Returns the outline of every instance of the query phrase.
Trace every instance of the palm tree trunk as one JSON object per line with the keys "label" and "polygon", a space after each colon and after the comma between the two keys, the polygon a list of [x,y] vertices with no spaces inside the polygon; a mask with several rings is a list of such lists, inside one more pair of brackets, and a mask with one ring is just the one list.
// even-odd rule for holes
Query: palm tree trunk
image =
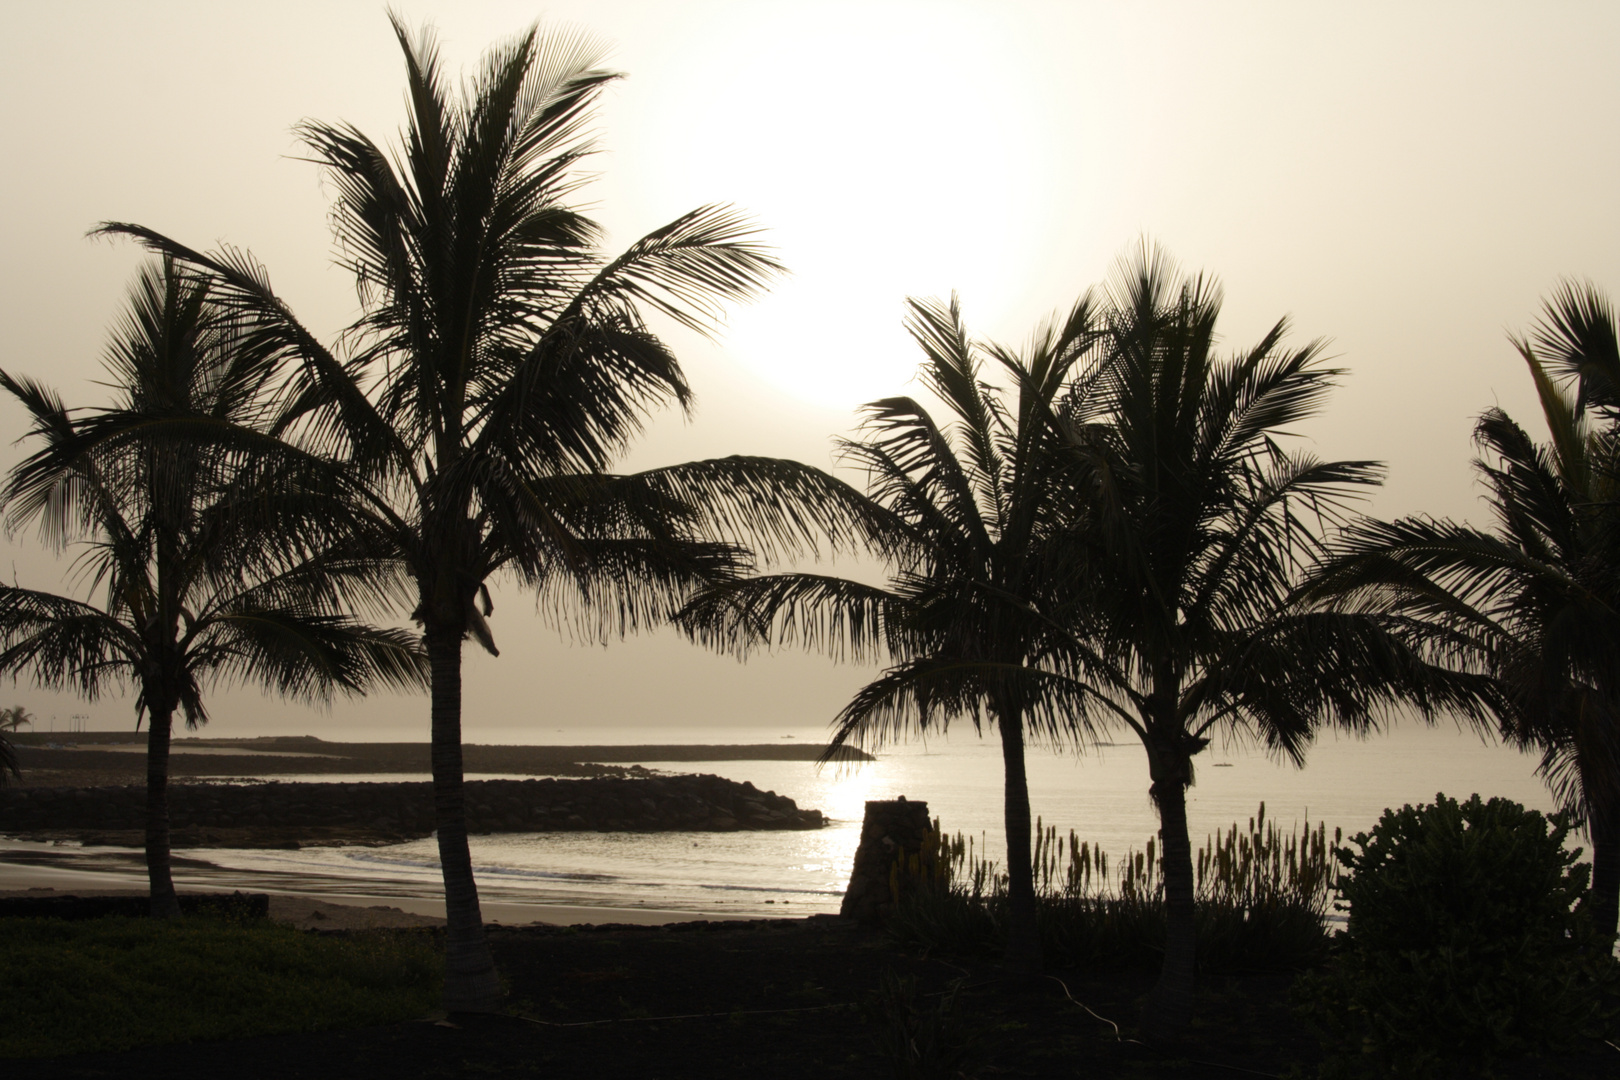
{"label": "palm tree trunk", "polygon": [[432,759],[437,837],[444,886],[447,920],[444,1007],[451,1012],[494,1012],[501,999],[500,982],[484,932],[468,842],[464,805],[461,727],[461,633],[430,628],[425,636],[431,673]]}
{"label": "palm tree trunk", "polygon": [[1031,842],[1031,816],[1025,766],[1021,711],[1016,708],[1004,708],[998,720],[1004,763],[1004,812],[1008,865],[1008,914],[1005,962],[1009,968],[1022,974],[1039,974],[1043,968],[1033,878]]}
{"label": "palm tree trunk", "polygon": [[1590,827],[1592,846],[1592,874],[1588,907],[1594,928],[1600,933],[1612,937],[1620,926],[1620,807],[1596,805],[1591,808]]}
{"label": "palm tree trunk", "polygon": [[1155,779],[1151,791],[1161,819],[1160,842],[1162,847],[1166,920],[1165,952],[1160,979],[1144,1001],[1141,1030],[1151,1040],[1176,1037],[1185,1031],[1191,1022],[1196,958],[1194,878],[1187,818],[1183,770],[1178,774]]}
{"label": "palm tree trunk", "polygon": [[147,800],[145,830],[145,851],[149,882],[151,914],[154,919],[177,919],[181,915],[171,873],[170,827],[167,797],[167,788],[173,709],[169,708],[153,709],[149,716],[149,735],[146,759],[147,773]]}

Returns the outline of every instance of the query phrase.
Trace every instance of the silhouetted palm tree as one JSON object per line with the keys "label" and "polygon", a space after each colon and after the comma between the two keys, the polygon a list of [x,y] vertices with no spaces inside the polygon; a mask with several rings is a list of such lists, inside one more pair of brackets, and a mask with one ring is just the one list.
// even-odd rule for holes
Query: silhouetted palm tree
{"label": "silhouetted palm tree", "polygon": [[[1368,523],[1355,531],[1316,589],[1424,621],[1453,641],[1466,641],[1457,662],[1498,679],[1503,693],[1498,723],[1506,741],[1541,751],[1540,771],[1563,807],[1585,826],[1592,843],[1591,914],[1601,932],[1613,934],[1620,919],[1620,431],[1614,423],[1620,372],[1612,311],[1596,289],[1565,286],[1548,304],[1533,337],[1515,340],[1534,381],[1551,441],[1540,445],[1501,409],[1487,410],[1476,425],[1477,469],[1490,493],[1494,531],[1427,517]],[[1580,381],[1576,394],[1560,389],[1547,364]],[[1592,424],[1587,409],[1603,413],[1607,425]]]}
{"label": "silhouetted palm tree", "polygon": [[576,189],[591,105],[609,80],[588,40],[531,31],[492,51],[460,100],[451,92],[430,33],[411,36],[396,17],[393,25],[405,55],[411,112],[401,154],[392,157],[352,126],[307,122],[301,133],[339,192],[334,224],[344,263],[357,275],[364,313],[346,334],[353,352],[341,362],[296,321],[256,266],[239,253],[204,255],[137,226],[108,226],[230,281],[235,303],[264,323],[277,348],[301,365],[286,394],[285,427],[337,463],[377,541],[376,557],[403,573],[431,662],[432,751],[438,844],[448,906],[446,1008],[476,1012],[496,1007],[500,985],[484,936],[466,834],[461,765],[461,649],[469,635],[493,653],[487,580],[502,572],[540,593],[546,614],[588,636],[607,638],[668,618],[693,587],[752,566],[745,540],[767,556],[811,538],[859,533],[858,504],[842,484],[796,463],[743,457],[692,463],[625,477],[605,473],[656,407],[691,400],[677,360],[642,318],[646,309],[701,331],[725,301],[749,297],[780,269],[743,217],[723,207],[702,207],[643,237],[611,260],[599,255],[597,226],[563,202]]}
{"label": "silhouetted palm tree", "polygon": [[[20,771],[14,747],[4,734],[0,734],[0,786],[4,786],[12,779],[20,778]],[[17,731],[25,724],[32,724],[33,719],[21,705],[0,709],[0,733],[13,732]]]}
{"label": "silhouetted palm tree", "polygon": [[[745,654],[753,644],[791,642],[859,659],[888,658],[890,665],[841,711],[826,761],[846,743],[872,748],[912,732],[927,734],[963,717],[996,726],[1002,747],[1008,883],[1007,961],[1021,971],[1040,969],[1031,845],[1031,815],[1025,768],[1025,741],[1066,742],[1085,735],[1071,730],[1069,699],[1089,692],[1050,661],[1055,638],[1066,645],[1061,623],[1046,609],[1074,571],[1066,536],[1077,508],[1075,493],[1063,487],[1053,408],[1072,368],[1096,338],[1089,296],[1076,305],[1063,323],[1043,328],[1025,357],[969,340],[957,303],[911,300],[908,328],[926,355],[920,380],[944,405],[951,420],[943,426],[912,397],[889,398],[865,406],[864,438],[842,443],[843,459],[867,472],[868,494],[897,564],[886,586],[802,573],[758,577],[714,587],[695,600],[682,616],[689,633],[707,644]],[[1012,396],[983,380],[985,358],[1012,385]]]}
{"label": "silhouetted palm tree", "polygon": [[1286,323],[1280,321],[1254,346],[1225,360],[1214,355],[1221,291],[1208,277],[1182,278],[1164,255],[1146,247],[1121,263],[1109,287],[1107,342],[1078,373],[1063,411],[1072,442],[1073,486],[1090,494],[1091,515],[1076,518],[1079,574],[1073,581],[1074,662],[1100,697],[1076,701],[1079,718],[1094,726],[1124,724],[1146,748],[1153,801],[1160,815],[1167,933],[1162,975],[1146,1002],[1142,1024],[1154,1036],[1176,1033],[1190,1020],[1195,965],[1194,882],[1184,793],[1194,780],[1193,761],[1216,733],[1255,740],[1299,765],[1318,725],[1326,721],[1366,731],[1402,696],[1426,712],[1450,706],[1478,716],[1477,682],[1430,665],[1417,637],[1399,619],[1308,609],[1293,594],[1323,545],[1323,532],[1350,519],[1347,502],[1380,479],[1373,462],[1323,462],[1283,448],[1281,436],[1320,407],[1338,372],[1320,365],[1321,344],[1284,348]]}
{"label": "silhouetted palm tree", "polygon": [[191,727],[206,721],[203,690],[209,682],[254,682],[283,695],[319,700],[337,689],[355,693],[372,684],[420,685],[426,676],[422,652],[410,634],[361,625],[342,613],[374,588],[375,569],[331,546],[332,503],[304,482],[302,457],[265,432],[266,388],[276,376],[273,357],[257,345],[253,322],[218,306],[208,280],[168,262],[140,273],[107,362],[119,398],[109,409],[71,411],[39,383],[0,372],[0,385],[24,405],[33,420],[27,438],[42,445],[14,469],[1,496],[11,529],[31,522],[54,548],[82,547],[77,569],[100,602],[0,585],[0,672],[30,674],[39,684],[95,697],[112,688],[134,686],[137,715],[148,722],[146,853],[154,917],[179,916],[170,870],[167,782],[171,726],[177,710]]}

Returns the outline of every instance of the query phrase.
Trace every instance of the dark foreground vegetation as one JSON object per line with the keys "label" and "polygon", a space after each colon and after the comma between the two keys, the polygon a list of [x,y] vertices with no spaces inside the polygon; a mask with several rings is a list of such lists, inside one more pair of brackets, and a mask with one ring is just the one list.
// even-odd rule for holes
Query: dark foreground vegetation
{"label": "dark foreground vegetation", "polygon": [[[1328,955],[1337,832],[1330,843],[1324,824],[1286,833],[1267,820],[1264,803],[1244,828],[1235,824],[1196,852],[1196,930],[1202,973],[1236,975],[1302,971],[1322,963]],[[1108,852],[1083,842],[1071,831],[1065,844],[1050,827],[1037,831],[1033,864],[1040,943],[1047,962],[1068,969],[1115,970],[1157,966],[1166,938],[1163,851],[1154,841],[1111,862]],[[895,870],[892,889],[899,898],[887,928],[896,941],[962,955],[994,956],[1004,949],[1011,919],[1007,876],[974,854],[970,842],[940,834],[936,831],[923,851]]]}
{"label": "dark foreground vegetation", "polygon": [[[1507,800],[1473,798],[1463,804],[1440,795],[1435,803],[1386,812],[1377,827],[1342,844],[1322,826],[1286,834],[1259,814],[1195,851],[1198,1021],[1176,1040],[1150,1037],[1151,997],[1116,1015],[1165,1056],[1271,1074],[1335,1078],[1613,1075],[1620,1063],[1620,975],[1611,935],[1594,928],[1588,866],[1565,842],[1571,834],[1567,815],[1544,816]],[[1164,854],[1153,843],[1116,861],[1070,834],[1066,846],[1048,829],[1035,844],[1036,924],[1048,974],[1123,994],[1139,974],[1158,968],[1169,936],[1164,899]],[[886,928],[896,944],[966,966],[985,965],[1004,955],[1011,925],[1007,880],[960,840],[941,836],[936,832],[890,875],[896,902]],[[1259,1025],[1239,1035],[1219,1027],[1234,1022]],[[958,1075],[950,1070],[899,1075]],[[1234,1000],[1251,1013],[1232,1014]]]}
{"label": "dark foreground vegetation", "polygon": [[[184,1002],[142,984],[107,979],[107,990],[45,990],[41,981],[2,980],[9,1027],[4,1056],[50,1052],[61,1056],[6,1061],[8,1077],[134,1076],[279,1078],[621,1076],[662,1080],[721,1077],[1206,1077],[1315,1075],[1323,1057],[1317,1036],[1294,1012],[1288,972],[1207,975],[1200,983],[1195,1024],[1184,1041],[1150,1048],[1141,1041],[1134,1019],[1155,976],[1154,966],[1058,967],[1033,980],[1013,979],[984,955],[905,946],[882,932],[823,915],[806,920],[678,924],[670,927],[490,928],[491,945],[508,988],[503,1012],[485,1016],[429,1014],[435,993],[416,984],[419,972],[431,972],[438,932],[396,931],[331,934],[110,920],[71,946],[69,925],[17,920],[0,922],[8,965],[23,965],[17,944],[53,935],[52,948],[92,951],[102,973],[122,955],[140,969],[117,978],[191,978]],[[1565,1053],[1507,1065],[1499,1077],[1610,1077],[1617,1052],[1588,1040]],[[208,963],[160,947],[189,934],[232,960],[254,956],[267,968],[220,990],[193,974]],[[385,971],[400,972],[408,984],[381,990],[370,1014],[352,1003],[353,988]],[[247,1021],[240,1010],[244,995],[259,995]],[[294,993],[295,971],[310,982]]]}
{"label": "dark foreground vegetation", "polygon": [[[438,945],[431,937],[403,932],[338,937],[309,934],[267,922],[188,918],[171,922],[141,918],[115,917],[82,921],[41,918],[0,919],[0,1008],[7,1019],[0,1027],[0,1057],[18,1058],[120,1051],[154,1043],[183,1044],[256,1035],[387,1023],[423,1013],[436,999],[442,967]],[[20,1075],[20,1063],[11,1062],[6,1074]]]}
{"label": "dark foreground vegetation", "polygon": [[[433,1013],[442,930],[301,932],[259,921],[0,918],[0,1003],[11,1027],[0,1039],[8,1076],[325,1077],[531,1076],[984,1078],[999,1077],[1421,1077],[1584,1078],[1613,1076],[1620,1056],[1620,969],[1584,911],[1589,869],[1566,845],[1568,821],[1477,798],[1394,810],[1343,848],[1321,827],[1284,834],[1260,812],[1196,852],[1199,972],[1193,1024],[1178,1039],[1145,1038],[1141,1021],[1166,940],[1162,852],[1151,848],[1117,858],[1047,829],[1035,847],[1038,927],[1048,968],[1035,976],[1005,965],[1006,879],[962,842],[938,835],[893,867],[894,909],[882,927],[837,917],[637,926],[487,928],[505,991],[495,1014]],[[1334,933],[1333,904],[1349,924]]]}

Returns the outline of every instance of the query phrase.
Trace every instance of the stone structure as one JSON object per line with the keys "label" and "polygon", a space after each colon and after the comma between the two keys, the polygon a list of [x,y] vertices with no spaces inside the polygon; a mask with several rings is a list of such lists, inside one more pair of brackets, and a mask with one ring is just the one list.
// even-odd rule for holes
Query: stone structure
{"label": "stone structure", "polygon": [[920,855],[932,828],[926,802],[907,801],[903,796],[895,801],[866,801],[862,832],[847,890],[839,914],[868,925],[881,923],[894,906],[891,873],[907,858]]}

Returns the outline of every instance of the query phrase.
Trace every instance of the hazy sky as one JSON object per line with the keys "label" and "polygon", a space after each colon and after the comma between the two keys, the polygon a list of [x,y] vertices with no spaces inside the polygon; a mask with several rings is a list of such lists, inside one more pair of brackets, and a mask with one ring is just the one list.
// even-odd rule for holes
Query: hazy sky
{"label": "hazy sky", "polygon": [[[972,2],[476,2],[403,4],[406,19],[438,26],[449,65],[470,70],[486,47],[539,19],[587,27],[612,47],[612,66],[625,73],[600,110],[600,178],[585,194],[617,247],[702,202],[731,201],[754,212],[794,273],[761,302],[735,311],[718,344],[675,338],[700,401],[696,420],[660,419],[632,466],[729,453],[775,454],[827,465],[831,435],[848,430],[857,403],[905,389],[918,357],[900,328],[904,296],[959,292],[972,327],[1011,344],[1104,275],[1120,251],[1144,234],[1226,283],[1225,340],[1241,346],[1287,314],[1300,341],[1323,336],[1350,375],[1310,434],[1322,456],[1383,459],[1391,476],[1371,510],[1481,518],[1468,466],[1472,418],[1496,402],[1539,429],[1526,375],[1504,332],[1526,327],[1559,277],[1587,278],[1620,291],[1619,9],[1616,5]],[[305,322],[329,336],[355,315],[353,283],[330,264],[329,193],[289,130],[302,117],[349,121],[382,139],[404,120],[402,65],[380,3],[270,3],[8,4],[0,58],[9,148],[0,179],[0,366],[49,380],[73,403],[96,404],[104,335],[140,256],[131,246],[82,239],[98,220],[135,220],[196,246],[247,246]],[[468,652],[466,727],[469,741],[505,741],[585,723],[821,725],[867,674],[801,655],[734,664],[664,636],[601,649],[569,646],[537,624],[532,600],[503,589],[493,624],[503,657]],[[341,703],[327,716],[247,693],[216,698],[213,733],[426,738],[426,699]],[[129,699],[85,706],[19,685],[14,696],[43,717],[88,713],[95,728],[130,724]],[[22,537],[9,550],[20,583],[55,586],[61,570]],[[20,435],[21,410],[0,402],[0,430]]]}

